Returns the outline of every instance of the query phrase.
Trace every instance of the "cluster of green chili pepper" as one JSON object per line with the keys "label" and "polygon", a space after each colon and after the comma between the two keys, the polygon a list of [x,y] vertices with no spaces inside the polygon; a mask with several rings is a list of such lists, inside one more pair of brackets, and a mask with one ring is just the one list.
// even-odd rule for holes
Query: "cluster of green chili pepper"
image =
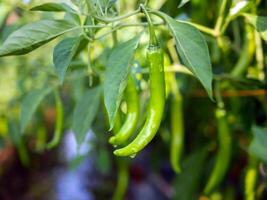
{"label": "cluster of green chili pepper", "polygon": [[[154,28],[149,15],[143,6],[142,8],[146,15],[149,23],[149,31],[150,39],[148,48],[147,53],[147,57],[149,65],[150,92],[150,98],[148,107],[147,116],[145,123],[140,132],[132,142],[124,147],[114,151],[114,154],[118,156],[134,156],[138,152],[144,148],[154,137],[158,130],[162,119],[165,103],[165,82],[164,77],[163,56],[163,52],[158,43],[155,32]],[[117,135],[116,135],[109,140],[113,144],[125,142],[134,130],[136,126],[138,115],[136,111],[137,103],[132,100],[127,101],[129,108],[129,114],[127,117],[126,124],[128,119],[132,121],[128,124],[123,126]],[[137,94],[128,94],[127,90],[135,91],[132,89],[133,87],[130,78],[128,84],[128,88],[125,92],[130,96],[133,95],[134,100]],[[132,111],[131,106],[133,105],[134,109]]]}

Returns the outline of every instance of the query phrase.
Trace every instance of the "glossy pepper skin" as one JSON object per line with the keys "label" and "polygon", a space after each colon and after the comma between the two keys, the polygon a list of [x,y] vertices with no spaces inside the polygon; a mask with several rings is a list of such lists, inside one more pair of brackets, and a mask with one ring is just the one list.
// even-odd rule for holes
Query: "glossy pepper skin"
{"label": "glossy pepper skin", "polygon": [[227,170],[228,169],[231,157],[231,147],[232,141],[230,132],[226,117],[226,111],[222,108],[217,108],[215,112],[218,126],[219,148],[216,159],[215,165],[206,185],[204,192],[207,195],[211,193],[221,182],[226,174]]}
{"label": "glossy pepper skin", "polygon": [[54,135],[52,139],[47,145],[46,147],[49,149],[56,147],[59,143],[62,136],[63,130],[63,123],[64,113],[62,101],[60,96],[58,92],[59,91],[55,91],[54,93],[56,106],[56,122]]}
{"label": "glossy pepper skin", "polygon": [[146,120],[144,125],[142,129],[135,139],[131,143],[124,147],[120,149],[114,151],[114,154],[118,156],[133,156],[141,150],[153,139],[159,128],[162,119],[165,103],[165,86],[163,61],[163,53],[161,48],[157,45],[152,45],[150,44],[148,48],[147,55],[149,66],[150,91],[150,97],[148,111]]}
{"label": "glossy pepper skin", "polygon": [[116,135],[110,138],[109,142],[114,145],[119,145],[125,143],[128,139],[134,132],[136,128],[139,116],[140,109],[139,108],[139,98],[137,90],[133,79],[131,75],[130,75],[127,86],[125,92],[126,101],[127,105],[127,114],[126,119],[122,126]]}
{"label": "glossy pepper skin", "polygon": [[170,157],[171,165],[174,171],[177,173],[181,172],[181,168],[180,164],[181,158],[183,152],[184,144],[184,134],[183,113],[183,101],[182,96],[178,88],[176,88],[178,89],[172,93],[174,93],[171,102],[171,142]]}

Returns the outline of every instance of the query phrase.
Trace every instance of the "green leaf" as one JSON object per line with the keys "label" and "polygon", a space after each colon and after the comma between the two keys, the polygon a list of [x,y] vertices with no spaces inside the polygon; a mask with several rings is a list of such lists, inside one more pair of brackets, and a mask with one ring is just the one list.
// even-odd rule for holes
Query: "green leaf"
{"label": "green leaf", "polygon": [[39,11],[56,12],[71,12],[76,13],[76,11],[70,7],[70,6],[65,3],[45,3],[34,7],[29,10],[32,11]]}
{"label": "green leaf", "polygon": [[168,25],[175,39],[176,43],[177,50],[182,62],[200,81],[206,90],[210,98],[213,99],[212,90],[212,70],[209,53],[207,44],[202,34],[194,27],[190,24],[174,20],[174,19],[164,13],[160,12],[160,15],[164,18]]}
{"label": "green leaf", "polygon": [[8,122],[8,130],[10,138],[13,144],[15,144],[19,158],[23,166],[28,167],[30,163],[30,158],[28,154],[26,145],[21,134],[20,133],[18,124],[16,120],[11,118]]}
{"label": "green leaf", "polygon": [[64,20],[40,20],[42,21],[35,22],[24,26],[14,32],[8,37],[0,48],[0,56],[17,55],[22,55],[28,53],[33,50],[41,46],[59,36],[69,31],[76,30],[80,27]]}
{"label": "green leaf", "polygon": [[65,20],[72,23],[77,25],[81,25],[81,21],[79,15],[78,15],[74,13],[65,13],[64,17],[64,21]]}
{"label": "green leaf", "polygon": [[115,117],[121,101],[123,92],[127,84],[127,78],[130,71],[130,65],[136,48],[137,48],[140,36],[140,34],[132,39],[122,43],[118,45],[112,49],[110,56],[108,60],[105,76],[104,87],[104,98],[105,106],[107,110],[110,125],[110,129],[112,129],[114,125]]}
{"label": "green leaf", "polygon": [[78,7],[81,7],[85,5],[85,1],[87,0],[71,0],[72,3]]}
{"label": "green leaf", "polygon": [[203,165],[205,164],[205,160],[207,156],[208,150],[207,152],[208,147],[204,147],[194,152],[187,157],[185,159],[182,164],[183,165],[183,169],[181,173],[176,176],[175,183],[175,188],[174,199],[184,200],[193,199],[197,199],[197,191],[199,187],[200,183],[201,176],[203,173]]}
{"label": "green leaf", "polygon": [[18,147],[21,141],[22,137],[22,135],[20,133],[18,123],[15,119],[10,119],[8,122],[8,130],[10,138],[13,144],[15,144],[16,147]]}
{"label": "green leaf", "polygon": [[267,130],[257,126],[253,126],[252,128],[253,136],[254,136],[252,141],[249,147],[249,152],[263,161],[267,164]]}
{"label": "green leaf", "polygon": [[87,46],[89,42],[88,39],[84,38],[86,37],[81,36],[80,35],[81,39],[79,43],[79,46],[78,46],[75,54],[73,59],[75,59]]}
{"label": "green leaf", "polygon": [[249,23],[253,25],[255,29],[259,32],[262,38],[266,41],[267,41],[267,17],[253,15],[251,14],[244,14],[244,15],[249,22]]}
{"label": "green leaf", "polygon": [[191,0],[181,0],[181,2],[179,4],[178,8],[182,7],[183,6]]}
{"label": "green leaf", "polygon": [[24,131],[31,119],[38,106],[44,98],[49,93],[51,92],[52,88],[50,87],[44,87],[46,88],[32,90],[28,95],[23,98],[21,108],[21,113],[20,128],[21,132],[25,132]]}
{"label": "green leaf", "polygon": [[71,0],[72,3],[79,8],[79,9],[82,13],[87,12],[87,5],[90,1],[91,3],[91,0]]}
{"label": "green leaf", "polygon": [[58,43],[54,49],[53,56],[53,63],[54,63],[57,74],[59,77],[61,83],[63,83],[66,71],[70,64],[79,46],[81,39],[81,37],[74,37],[70,38],[67,38]]}
{"label": "green leaf", "polygon": [[74,111],[73,121],[72,130],[74,131],[77,142],[80,145],[84,140],[87,132],[90,128],[93,121],[94,120],[97,113],[100,101],[101,93],[101,87],[96,87],[92,89],[88,89],[85,93],[80,99],[77,104]]}

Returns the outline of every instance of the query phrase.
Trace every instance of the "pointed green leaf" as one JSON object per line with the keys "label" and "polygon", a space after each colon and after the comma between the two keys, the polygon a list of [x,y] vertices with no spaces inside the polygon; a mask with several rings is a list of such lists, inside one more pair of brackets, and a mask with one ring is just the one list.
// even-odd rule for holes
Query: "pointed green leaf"
{"label": "pointed green leaf", "polygon": [[267,41],[267,17],[260,16],[249,14],[244,14],[244,15],[249,22],[249,23],[253,25],[255,29],[259,32],[262,38],[266,41]]}
{"label": "pointed green leaf", "polygon": [[114,125],[115,117],[121,101],[123,92],[127,84],[127,78],[130,71],[130,65],[136,48],[137,48],[140,36],[140,35],[120,44],[113,49],[112,49],[107,65],[105,77],[104,88],[104,98],[105,106],[107,110],[110,125],[110,129],[112,129]]}
{"label": "pointed green leaf", "polygon": [[74,111],[73,121],[72,130],[74,131],[76,139],[78,144],[81,144],[84,140],[87,132],[90,128],[93,121],[94,120],[98,110],[100,101],[101,93],[101,87],[96,87],[92,89],[88,89],[85,93],[80,99],[77,104]]}
{"label": "pointed green leaf", "polygon": [[52,3],[45,3],[34,7],[29,10],[34,11],[39,11],[56,12],[72,12],[76,13],[76,11],[70,7],[70,6],[65,3],[54,3],[50,2]]}
{"label": "pointed green leaf", "polygon": [[12,142],[12,143],[16,145],[16,147],[18,147],[20,143],[22,138],[22,134],[20,132],[19,128],[18,124],[19,125],[17,121],[14,119],[9,119],[8,124],[8,130],[10,138]]}
{"label": "pointed green leaf", "polygon": [[52,88],[50,87],[44,87],[46,88],[32,90],[22,101],[21,109],[21,113],[20,128],[21,132],[24,132],[25,129],[32,118],[33,115],[39,105],[46,95],[51,92]]}
{"label": "pointed green leaf", "polygon": [[78,15],[74,13],[65,13],[64,17],[64,21],[65,20],[72,23],[77,25],[81,25],[81,21],[79,15]]}
{"label": "pointed green leaf", "polygon": [[175,39],[176,43],[177,50],[183,64],[194,74],[196,78],[198,78],[206,90],[210,98],[213,99],[212,90],[212,70],[209,53],[207,44],[202,34],[196,28],[191,25],[187,23],[177,21],[172,18],[164,13],[161,12],[160,15],[164,18],[168,25]]}
{"label": "pointed green leaf", "polygon": [[252,141],[249,147],[249,152],[263,161],[267,164],[267,130],[257,126],[253,126],[252,128],[253,136],[254,136]]}
{"label": "pointed green leaf", "polygon": [[63,83],[66,71],[70,64],[79,46],[81,39],[81,37],[74,37],[70,38],[67,38],[58,43],[54,49],[53,56],[53,62],[55,66],[56,71],[59,77],[61,83]]}
{"label": "pointed green leaf", "polygon": [[69,31],[76,30],[80,27],[64,20],[43,20],[26,25],[14,32],[5,40],[3,44],[0,48],[0,56],[16,55],[20,55],[28,53],[33,50],[41,46],[59,36]]}
{"label": "pointed green leaf", "polygon": [[71,0],[72,3],[78,7],[81,7],[85,5],[85,0]]}

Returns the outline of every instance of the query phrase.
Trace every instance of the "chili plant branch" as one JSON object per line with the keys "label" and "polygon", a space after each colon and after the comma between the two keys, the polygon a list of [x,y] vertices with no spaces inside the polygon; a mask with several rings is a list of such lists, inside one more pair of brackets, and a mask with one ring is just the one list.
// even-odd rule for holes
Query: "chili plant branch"
{"label": "chili plant branch", "polygon": [[135,15],[139,13],[140,13],[140,9],[138,9],[134,11],[126,14],[124,15],[123,15],[109,19],[110,18],[104,18],[97,16],[92,16],[99,21],[106,23],[110,23],[118,21],[120,21],[127,18]]}
{"label": "chili plant branch", "polygon": [[224,16],[225,18],[224,13],[227,5],[227,1],[229,0],[222,0],[221,6],[219,11],[219,15],[216,22],[215,26],[214,30],[215,28],[216,34],[217,32],[219,36],[220,35],[222,26],[223,26]]}

